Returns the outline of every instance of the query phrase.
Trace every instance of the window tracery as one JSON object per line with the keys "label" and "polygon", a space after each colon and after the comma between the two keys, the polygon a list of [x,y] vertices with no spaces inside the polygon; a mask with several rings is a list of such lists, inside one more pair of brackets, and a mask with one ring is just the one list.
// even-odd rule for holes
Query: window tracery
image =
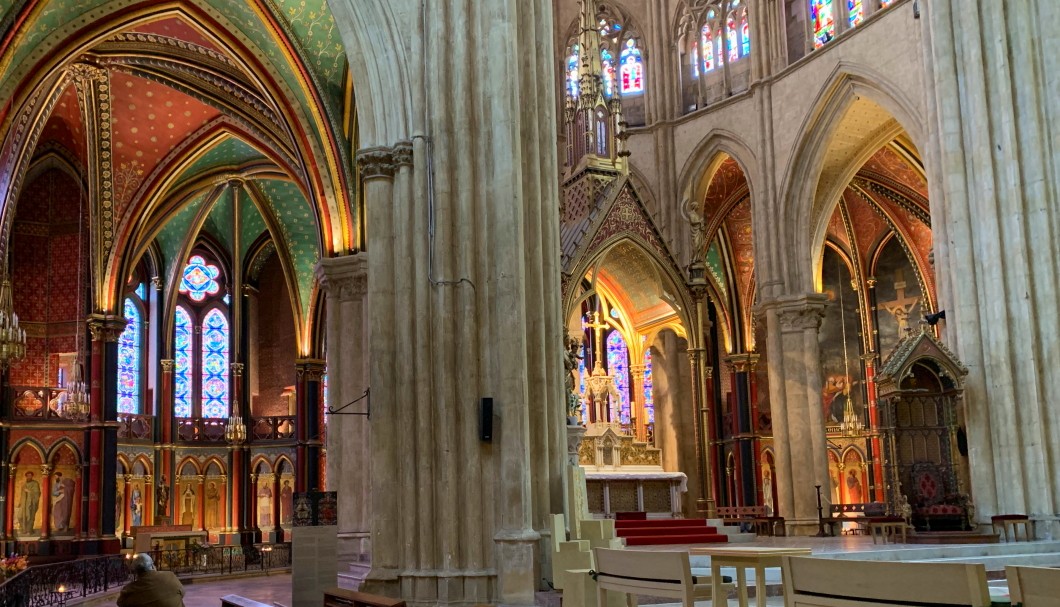
{"label": "window tracery", "polygon": [[141,398],[143,347],[143,313],[141,312],[143,285],[124,300],[123,313],[127,324],[118,340],[118,398],[117,407],[119,413],[138,414],[143,413]]}
{"label": "window tracery", "polygon": [[224,418],[228,416],[230,397],[230,325],[228,317],[228,296],[214,297],[222,292],[221,271],[218,265],[208,262],[204,255],[196,254],[191,256],[183,272],[179,290],[181,300],[176,307],[174,321],[174,416],[179,417]]}

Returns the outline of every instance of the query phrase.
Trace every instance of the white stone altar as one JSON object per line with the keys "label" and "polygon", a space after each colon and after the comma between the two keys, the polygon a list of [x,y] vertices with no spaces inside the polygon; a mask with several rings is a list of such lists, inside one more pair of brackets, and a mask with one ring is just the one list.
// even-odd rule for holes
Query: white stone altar
{"label": "white stone altar", "polygon": [[649,517],[668,518],[682,518],[682,493],[687,492],[687,476],[681,472],[667,472],[662,467],[660,450],[623,433],[620,425],[613,423],[589,423],[579,446],[579,463],[585,471],[588,510],[593,516],[611,518],[616,512],[633,511],[646,512]]}

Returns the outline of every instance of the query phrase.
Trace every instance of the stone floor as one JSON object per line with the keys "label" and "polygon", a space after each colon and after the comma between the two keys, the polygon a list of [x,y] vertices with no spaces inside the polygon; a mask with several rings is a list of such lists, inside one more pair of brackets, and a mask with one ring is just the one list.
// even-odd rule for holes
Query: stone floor
{"label": "stone floor", "polygon": [[266,604],[288,607],[292,604],[292,579],[289,573],[264,576],[199,581],[192,583],[185,583],[185,594],[184,603],[185,607],[219,607],[221,597],[230,594],[234,594]]}

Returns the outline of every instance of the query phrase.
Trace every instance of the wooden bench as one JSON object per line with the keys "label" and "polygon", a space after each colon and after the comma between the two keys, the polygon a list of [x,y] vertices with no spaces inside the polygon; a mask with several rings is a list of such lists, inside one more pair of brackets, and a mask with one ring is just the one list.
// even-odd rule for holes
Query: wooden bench
{"label": "wooden bench", "polygon": [[1007,566],[1006,573],[1010,597],[1012,604],[1020,604],[1024,607],[1060,607],[1060,569],[1039,567]]}
{"label": "wooden bench", "polygon": [[718,517],[727,523],[733,523],[737,524],[748,523],[753,527],[757,535],[774,536],[785,536],[785,521],[783,517],[770,515],[764,506],[726,506],[717,508]]}
{"label": "wooden bench", "polygon": [[230,594],[221,597],[221,607],[271,607],[273,606],[263,603],[234,594]]}
{"label": "wooden bench", "polygon": [[[625,593],[628,607],[636,607],[636,595],[681,599],[683,607],[693,607],[696,600],[710,600],[712,596],[712,585],[710,576],[692,576],[690,566],[689,553],[681,551],[643,551],[594,548],[595,565],[594,578],[597,584],[598,607],[605,607],[607,603],[607,591]],[[721,588],[725,593],[736,587],[731,583],[722,583]]]}
{"label": "wooden bench", "polygon": [[992,602],[987,584],[985,567],[981,564],[932,563],[911,563],[876,561],[861,561],[804,557],[783,557],[784,598],[786,607],[838,607],[902,605],[908,607],[955,605],[970,607],[988,607]]}
{"label": "wooden bench", "polygon": [[353,591],[335,587],[324,592],[324,607],[405,607],[405,601],[377,595]]}

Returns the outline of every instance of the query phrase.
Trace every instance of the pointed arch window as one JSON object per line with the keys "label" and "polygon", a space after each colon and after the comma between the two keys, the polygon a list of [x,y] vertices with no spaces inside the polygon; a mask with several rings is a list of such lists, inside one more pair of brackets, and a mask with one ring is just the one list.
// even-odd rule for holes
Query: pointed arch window
{"label": "pointed arch window", "polygon": [[183,306],[177,306],[175,316],[174,347],[174,379],[175,383],[174,398],[174,416],[179,417],[192,417],[192,379],[191,353],[192,331],[191,317]]}
{"label": "pointed arch window", "polygon": [[210,262],[202,253],[191,256],[184,270],[179,288],[180,298],[174,315],[174,415],[179,418],[195,417],[226,418],[229,414],[230,392],[230,348],[231,336],[227,294],[219,297],[223,290],[222,272],[218,264]]}
{"label": "pointed arch window", "polygon": [[834,38],[835,34],[835,26],[832,0],[810,0],[811,17],[813,28],[814,44],[815,48],[819,48]]}
{"label": "pointed arch window", "polygon": [[613,376],[615,386],[619,394],[618,412],[620,424],[630,424],[630,390],[629,357],[627,344],[620,331],[612,330],[606,340],[607,362],[608,372]]}
{"label": "pointed arch window", "polygon": [[603,90],[605,97],[609,98],[614,94],[615,88],[615,68],[613,55],[609,49],[601,49],[601,68],[603,84]]}
{"label": "pointed arch window", "polygon": [[580,89],[579,76],[580,48],[578,44],[574,44],[567,61],[567,90],[571,98],[576,99],[579,97]]}
{"label": "pointed arch window", "polygon": [[125,298],[123,313],[127,324],[118,341],[118,397],[117,408],[119,413],[138,414],[143,413],[141,395],[143,359],[143,316],[140,305],[139,288],[136,293]]}
{"label": "pointed arch window", "polygon": [[741,52],[742,56],[747,56],[750,54],[751,46],[750,33],[746,10],[744,10],[741,19]]}
{"label": "pointed arch window", "polygon": [[627,94],[640,93],[644,91],[642,54],[634,38],[626,39],[625,45],[620,55],[620,64],[621,94]]}
{"label": "pointed arch window", "polygon": [[715,67],[713,37],[709,24],[704,24],[701,30],[700,43],[703,58],[702,63],[702,68],[704,73],[712,71]]}
{"label": "pointed arch window", "polygon": [[864,18],[864,9],[862,0],[847,0],[848,17],[850,26],[855,27],[861,23]]}

